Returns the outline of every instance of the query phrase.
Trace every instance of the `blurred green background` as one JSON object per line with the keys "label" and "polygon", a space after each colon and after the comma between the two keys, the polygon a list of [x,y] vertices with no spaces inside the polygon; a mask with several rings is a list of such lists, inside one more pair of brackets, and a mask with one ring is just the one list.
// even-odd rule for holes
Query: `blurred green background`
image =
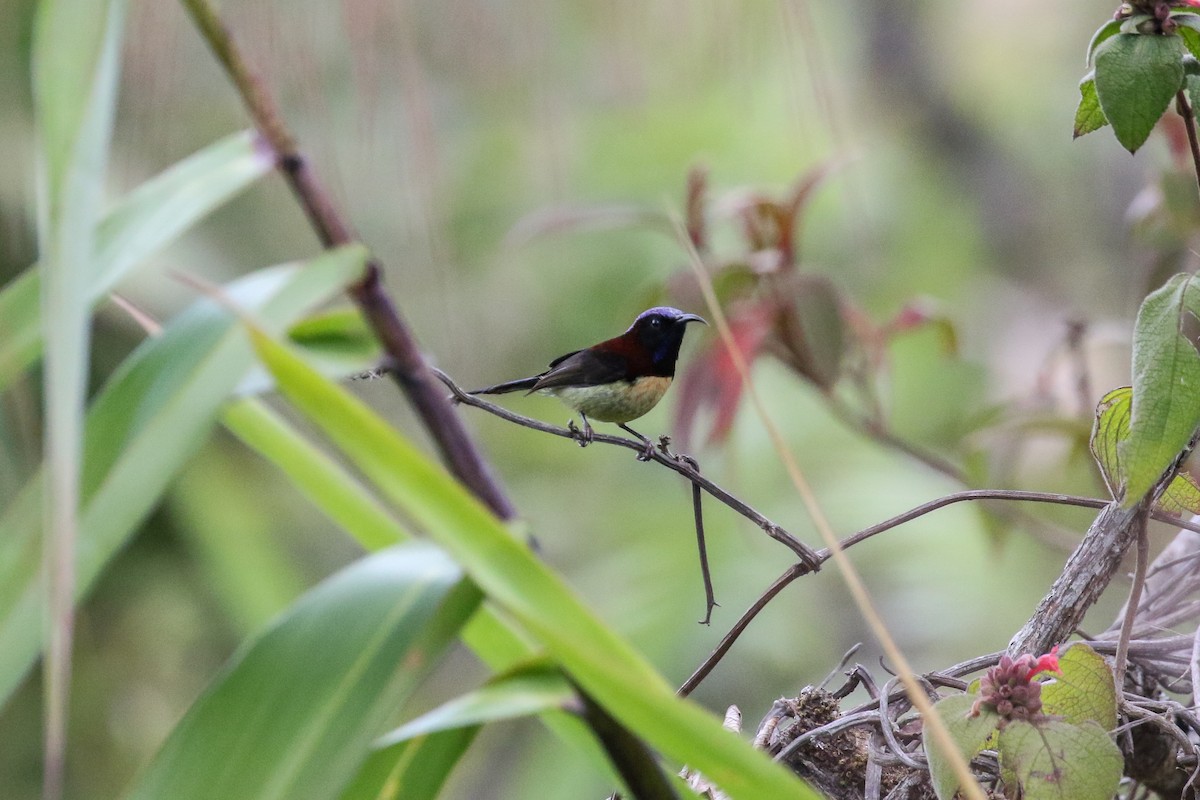
{"label": "blurred green background", "polygon": [[[803,221],[802,268],[825,275],[879,323],[918,299],[954,324],[960,355],[948,355],[934,330],[896,338],[879,385],[896,434],[965,465],[983,484],[1099,495],[1103,491],[1075,437],[1090,418],[1064,347],[1068,320],[1088,322],[1084,346],[1094,397],[1127,380],[1131,317],[1167,262],[1163,240],[1130,236],[1130,204],[1153,235],[1159,176],[1173,167],[1161,136],[1131,159],[1105,130],[1072,143],[1071,127],[1088,37],[1113,10],[1103,3],[863,2],[468,2],[245,0],[223,6],[230,26],[278,95],[307,153],[387,270],[387,283],[435,362],[469,386],[537,372],[554,356],[620,332],[686,264],[678,245],[660,232],[633,227],[514,236],[528,215],[571,207],[637,204],[681,210],[687,169],[707,164],[714,196],[743,185],[780,193],[808,168],[839,162]],[[71,715],[70,797],[115,798],[235,646],[314,582],[359,555],[356,546],[304,503],[270,467],[222,433],[210,442],[80,610]],[[747,605],[789,564],[788,552],[717,503],[705,503],[718,609],[705,629],[688,488],[677,476],[611,448],[576,446],[464,410],[543,547],[543,556],[675,684],[685,679]],[[1037,525],[1002,532],[975,509],[957,506],[893,531],[851,551],[891,628],[918,668],[936,668],[1005,646],[1065,560],[1063,543]],[[235,96],[175,2],[132,1],[111,173],[113,197],[247,121]],[[816,390],[773,361],[760,362],[754,378],[839,533],[846,534],[962,486],[839,422]],[[880,674],[877,652],[833,566],[794,585],[761,616],[694,697],[717,712],[738,703],[750,728],[776,698],[823,679],[851,644],[866,642],[856,659]],[[219,280],[314,252],[317,242],[280,179],[261,182],[120,289],[154,316],[167,317],[193,297],[171,269]],[[6,281],[37,258],[28,52],[32,2],[5,0],[0,45],[0,278]],[[611,787],[535,722],[488,727],[453,780],[448,797],[600,797]],[[817,538],[757,419],[743,407],[728,444],[696,450],[705,472],[809,543]],[[0,797],[16,800],[39,797],[40,681],[35,675],[0,713]],[[33,374],[0,398],[0,504],[6,501],[39,461],[40,376]],[[93,385],[98,385],[142,335],[125,313],[107,303],[95,320]],[[467,652],[457,652],[401,719],[477,684],[486,674]],[[353,384],[358,392],[415,437],[423,437],[390,381]],[[512,408],[559,424],[568,412],[553,399],[510,397]],[[637,425],[652,435],[670,429],[667,402]],[[1053,519],[1079,533],[1090,515],[1058,510]],[[715,332],[707,329],[684,345],[684,365]],[[1121,598],[1112,596],[1090,621],[1104,628]],[[717,226],[717,249],[735,244],[733,228]]]}

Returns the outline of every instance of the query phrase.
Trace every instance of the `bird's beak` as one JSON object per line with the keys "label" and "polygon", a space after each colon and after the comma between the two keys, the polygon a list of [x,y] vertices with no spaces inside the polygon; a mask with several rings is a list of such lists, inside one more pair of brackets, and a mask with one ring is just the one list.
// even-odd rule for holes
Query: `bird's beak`
{"label": "bird's beak", "polygon": [[707,326],[709,324],[703,318],[698,315],[688,313],[681,316],[678,320],[685,324],[689,322],[698,322]]}

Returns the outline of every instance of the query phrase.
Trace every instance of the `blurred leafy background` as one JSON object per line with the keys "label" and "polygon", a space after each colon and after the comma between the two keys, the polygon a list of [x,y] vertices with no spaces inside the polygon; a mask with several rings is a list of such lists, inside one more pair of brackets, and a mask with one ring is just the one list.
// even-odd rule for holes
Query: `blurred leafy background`
{"label": "blurred leafy background", "polygon": [[[1167,207],[1173,164],[1163,137],[1132,159],[1109,136],[1069,137],[1087,38],[1112,9],[1097,3],[811,3],[799,1],[602,3],[253,0],[226,4],[222,13],[280,97],[299,138],[365,240],[387,265],[387,282],[434,360],[466,386],[532,373],[556,355],[621,331],[686,263],[672,238],[638,225],[525,236],[522,221],[582,206],[682,208],[688,168],[707,165],[713,194],[747,186],[780,193],[807,169],[838,163],[804,216],[801,266],[830,280],[880,324],[913,303],[953,326],[957,353],[945,350],[944,330],[926,325],[890,341],[882,395],[895,433],[961,464],[982,485],[1102,493],[1079,439],[1090,422],[1065,345],[1070,320],[1088,323],[1083,347],[1095,396],[1127,380],[1131,318],[1167,260],[1180,258]],[[80,611],[70,728],[69,797],[117,797],[233,648],[308,586],[358,556],[358,547],[308,506],[274,470],[225,433],[216,435],[190,464],[132,544],[109,569]],[[705,506],[719,608],[709,629],[695,624],[703,610],[687,485],[623,451],[578,447],[472,413],[471,421],[544,549],[542,555],[673,682],[682,682],[749,602],[788,564],[787,552],[715,502]],[[934,668],[1003,647],[1062,565],[1063,543],[1037,524],[1004,531],[975,509],[955,506],[853,550],[889,624],[919,668]],[[112,162],[113,197],[222,135],[247,125],[239,102],[175,2],[132,2]],[[848,533],[961,486],[844,424],[815,389],[773,361],[759,362],[754,377],[839,532]],[[694,697],[715,710],[736,702],[752,722],[779,697],[822,679],[852,643],[868,641],[856,659],[873,666],[878,656],[833,568],[794,584],[759,619]],[[193,299],[171,269],[219,280],[314,252],[316,241],[280,179],[257,185],[121,286],[121,292],[161,319]],[[6,281],[36,259],[29,55],[32,2],[5,0],[0,55],[0,279]],[[600,796],[609,785],[535,722],[487,727],[446,794],[463,797]],[[727,443],[696,450],[706,472],[809,543],[816,539],[758,421],[744,408]],[[33,675],[0,712],[0,795],[19,800],[39,796],[40,678]],[[31,373],[0,397],[0,505],[8,501],[40,459],[40,377]],[[92,386],[98,385],[143,334],[121,309],[105,303],[94,324]],[[402,718],[478,684],[486,672],[468,653],[458,651]],[[354,390],[414,435],[420,436],[392,383],[354,384]],[[512,399],[515,409],[559,423],[567,412],[551,399]],[[671,427],[666,403],[638,426],[655,434]],[[1054,521],[1081,532],[1088,514],[1057,511]],[[735,246],[733,227],[716,224],[716,250]],[[1094,612],[1103,628],[1120,600]]]}

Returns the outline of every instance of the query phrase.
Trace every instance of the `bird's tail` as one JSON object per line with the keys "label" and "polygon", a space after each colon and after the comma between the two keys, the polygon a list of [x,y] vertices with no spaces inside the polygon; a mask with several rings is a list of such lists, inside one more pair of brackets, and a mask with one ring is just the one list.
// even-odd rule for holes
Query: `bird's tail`
{"label": "bird's tail", "polygon": [[515,380],[466,392],[471,395],[482,394],[499,394],[522,390],[528,391],[533,389],[538,380],[537,376]]}

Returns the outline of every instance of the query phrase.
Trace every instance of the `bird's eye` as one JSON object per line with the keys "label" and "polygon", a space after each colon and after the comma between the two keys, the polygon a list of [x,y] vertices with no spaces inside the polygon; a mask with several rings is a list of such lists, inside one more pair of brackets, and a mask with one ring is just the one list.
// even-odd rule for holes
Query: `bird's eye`
{"label": "bird's eye", "polygon": [[658,317],[652,317],[649,321],[650,327],[655,328],[659,328],[663,325],[663,320]]}

